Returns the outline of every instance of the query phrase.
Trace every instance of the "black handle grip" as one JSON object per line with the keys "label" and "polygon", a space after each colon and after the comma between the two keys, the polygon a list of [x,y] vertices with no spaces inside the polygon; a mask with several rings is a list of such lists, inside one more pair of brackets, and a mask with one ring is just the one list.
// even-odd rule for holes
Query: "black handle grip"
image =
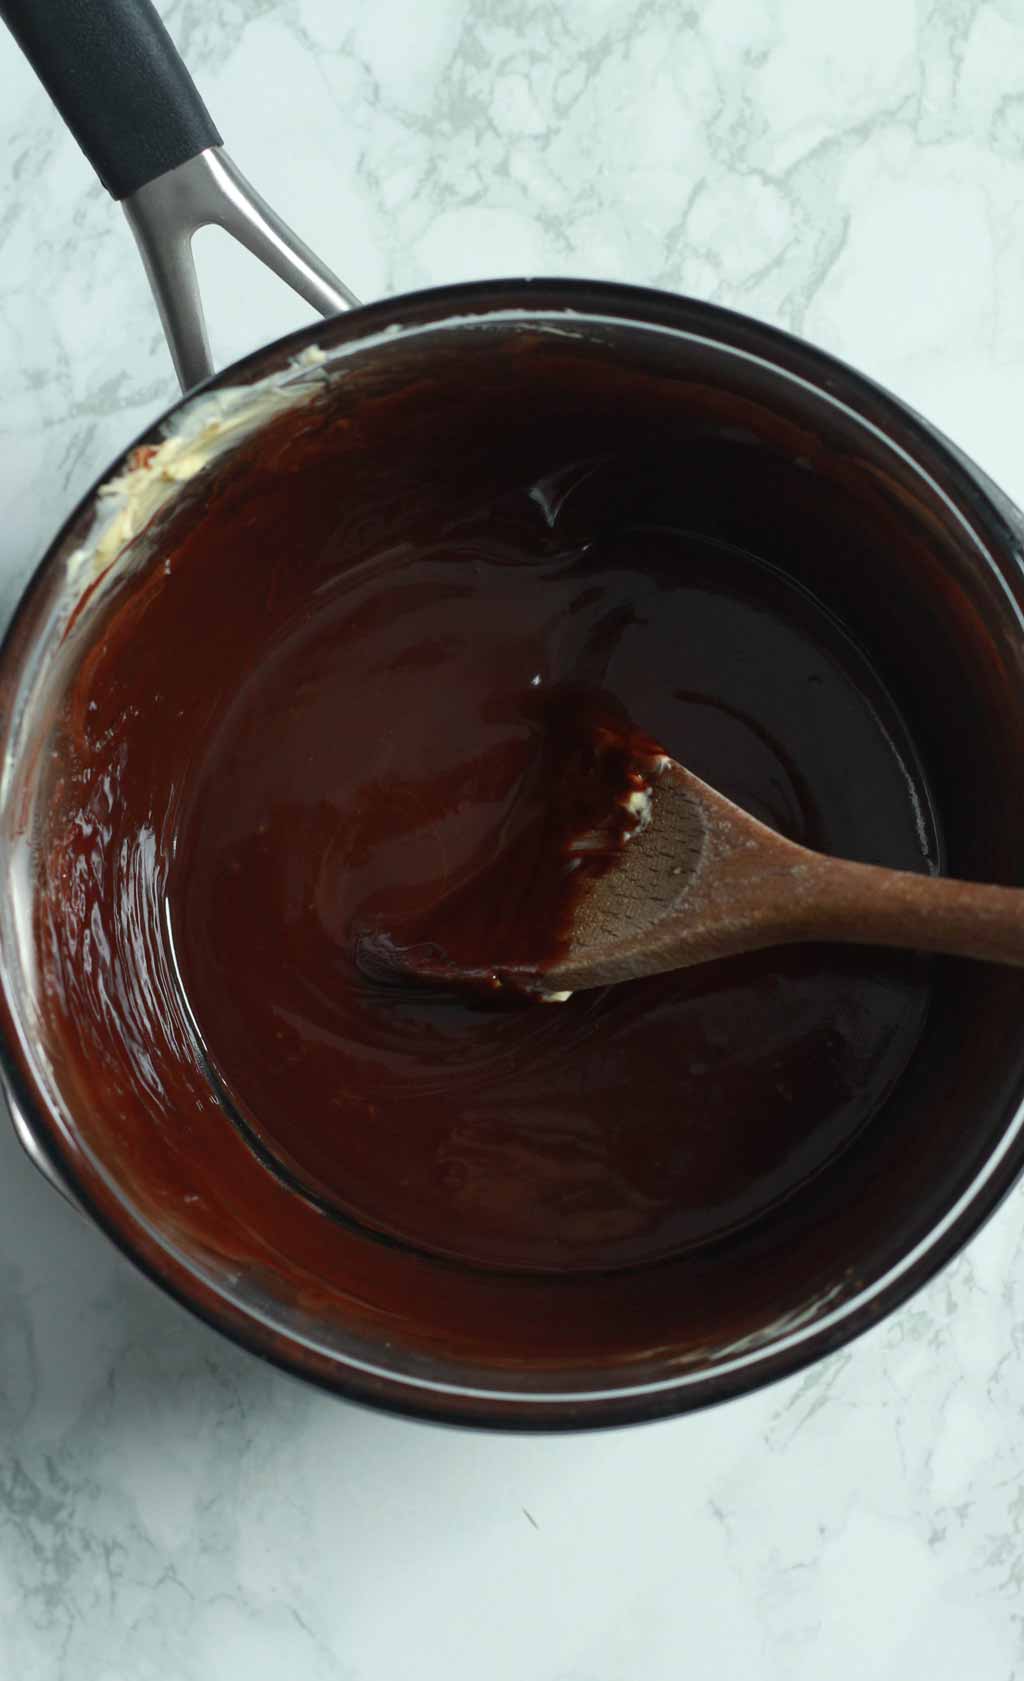
{"label": "black handle grip", "polygon": [[151,180],[222,141],[167,31],[149,0],[0,0],[0,16],[8,25],[105,187],[115,199],[123,199]]}

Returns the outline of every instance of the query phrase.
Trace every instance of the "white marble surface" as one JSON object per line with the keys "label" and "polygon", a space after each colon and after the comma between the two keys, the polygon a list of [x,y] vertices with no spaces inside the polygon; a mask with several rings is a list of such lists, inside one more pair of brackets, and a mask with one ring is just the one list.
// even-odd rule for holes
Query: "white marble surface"
{"label": "white marble surface", "polygon": [[[0,1676],[3,1681],[515,1681],[1022,1681],[1024,1664],[1024,1191],[1013,1196],[963,1259],[893,1320],[810,1374],[709,1415],[623,1433],[563,1440],[502,1439],[434,1430],[354,1410],[261,1367],[169,1304],[39,1182],[0,1127]],[[238,162],[362,296],[500,272],[594,273],[689,290],[801,331],[869,370],[941,423],[1018,499],[1024,499],[1024,0],[508,0],[172,0],[163,9]],[[113,453],[172,396],[170,368],[128,233],[8,40],[0,38],[0,601],[5,609],[57,521]],[[226,358],[303,319],[303,310],[212,234],[200,251],[219,351]]]}

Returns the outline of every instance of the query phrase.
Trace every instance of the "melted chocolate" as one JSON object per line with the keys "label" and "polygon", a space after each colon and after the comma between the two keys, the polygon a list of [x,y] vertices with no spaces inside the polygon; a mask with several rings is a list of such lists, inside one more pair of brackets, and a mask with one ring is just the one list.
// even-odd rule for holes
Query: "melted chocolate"
{"label": "melted chocolate", "polygon": [[[900,1081],[926,1023],[932,968],[912,955],[813,947],[759,955],[577,997],[558,1007],[399,989],[359,968],[360,933],[430,923],[440,907],[458,905],[461,929],[531,951],[558,934],[537,860],[550,855],[545,766],[559,697],[611,707],[726,795],[794,839],[835,854],[909,869],[934,867],[938,848],[927,785],[900,713],[860,647],[787,567],[787,501],[773,498],[775,459],[718,435],[659,455],[636,417],[679,398],[636,377],[633,420],[612,399],[595,409],[608,370],[559,359],[527,369],[519,343],[486,365],[494,393],[467,364],[431,385],[429,417],[416,387],[363,404],[358,425],[334,414],[286,416],[157,533],[156,554],[117,582],[67,649],[69,676],[52,758],[37,924],[55,1064],[155,1220],[207,1255],[230,1237],[230,1263],[342,1323],[495,1359],[604,1358],[605,1349],[658,1348],[677,1334],[682,1270],[700,1272],[700,1313],[723,1314],[740,1336],[751,1291],[710,1259],[729,1233],[772,1230],[774,1211],[824,1180]],[[536,1311],[531,1274],[572,1291],[572,1312]],[[800,470],[825,536],[834,490]],[[752,532],[723,534],[712,511],[727,505]],[[564,835],[581,817],[573,800],[556,818]],[[813,575],[808,518],[798,573]],[[550,414],[536,418],[541,377],[549,380]],[[771,512],[764,545],[755,542],[758,507]],[[656,1275],[635,1270],[678,1255]]]}
{"label": "melted chocolate", "polygon": [[[862,1125],[904,1067],[920,1029],[928,987],[917,970],[871,954],[817,950],[765,957],[509,1013],[448,996],[403,994],[367,975],[354,960],[359,929],[440,923],[442,945],[533,957],[559,937],[557,883],[545,878],[551,764],[564,765],[529,698],[568,685],[598,685],[700,774],[793,838],[850,856],[878,855],[912,869],[926,862],[895,715],[868,665],[814,602],[752,558],[683,532],[634,526],[567,543],[534,484],[491,506],[440,517],[430,540],[353,565],[345,536],[322,550],[316,570],[292,564],[277,572],[270,624],[261,605],[241,681],[192,774],[168,888],[182,985],[226,1105],[262,1149],[330,1209],[421,1249],[506,1268],[610,1268],[650,1261],[754,1219],[819,1169]],[[571,797],[553,824],[579,824],[580,802]],[[585,471],[569,462],[559,477],[579,483]]]}
{"label": "melted chocolate", "polygon": [[502,809],[495,834],[486,836],[475,857],[449,881],[443,871],[425,904],[403,915],[395,911],[355,935],[357,964],[368,980],[459,988],[555,1001],[563,996],[545,990],[544,973],[568,951],[578,910],[593,880],[609,870],[650,819],[653,768],[665,751],[636,728],[611,695],[561,682],[546,686],[539,671],[522,697],[508,696],[509,717],[526,729],[522,768],[502,790]]}

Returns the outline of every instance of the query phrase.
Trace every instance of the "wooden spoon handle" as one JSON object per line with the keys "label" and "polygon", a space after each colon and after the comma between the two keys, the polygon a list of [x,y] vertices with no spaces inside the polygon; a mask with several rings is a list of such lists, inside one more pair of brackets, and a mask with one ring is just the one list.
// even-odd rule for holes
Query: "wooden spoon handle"
{"label": "wooden spoon handle", "polygon": [[1024,889],[981,884],[881,868],[814,856],[800,890],[802,937],[918,949],[1024,966]]}

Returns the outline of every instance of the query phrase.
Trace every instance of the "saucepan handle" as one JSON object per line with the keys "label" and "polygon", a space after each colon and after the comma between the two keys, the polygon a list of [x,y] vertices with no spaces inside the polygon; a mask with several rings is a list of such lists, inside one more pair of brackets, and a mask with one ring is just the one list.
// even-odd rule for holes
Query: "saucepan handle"
{"label": "saucepan handle", "polygon": [[220,135],[153,5],[143,0],[0,0],[0,12],[100,179],[114,198],[121,201],[149,182],[221,142]]}
{"label": "saucepan handle", "polygon": [[358,301],[316,255],[299,240],[249,184],[224,152],[218,131],[150,0],[0,0],[0,12],[105,186],[123,204],[149,275],[182,388],[187,390],[213,372],[191,246],[195,231],[210,224],[222,226],[323,315],[332,315]]}

